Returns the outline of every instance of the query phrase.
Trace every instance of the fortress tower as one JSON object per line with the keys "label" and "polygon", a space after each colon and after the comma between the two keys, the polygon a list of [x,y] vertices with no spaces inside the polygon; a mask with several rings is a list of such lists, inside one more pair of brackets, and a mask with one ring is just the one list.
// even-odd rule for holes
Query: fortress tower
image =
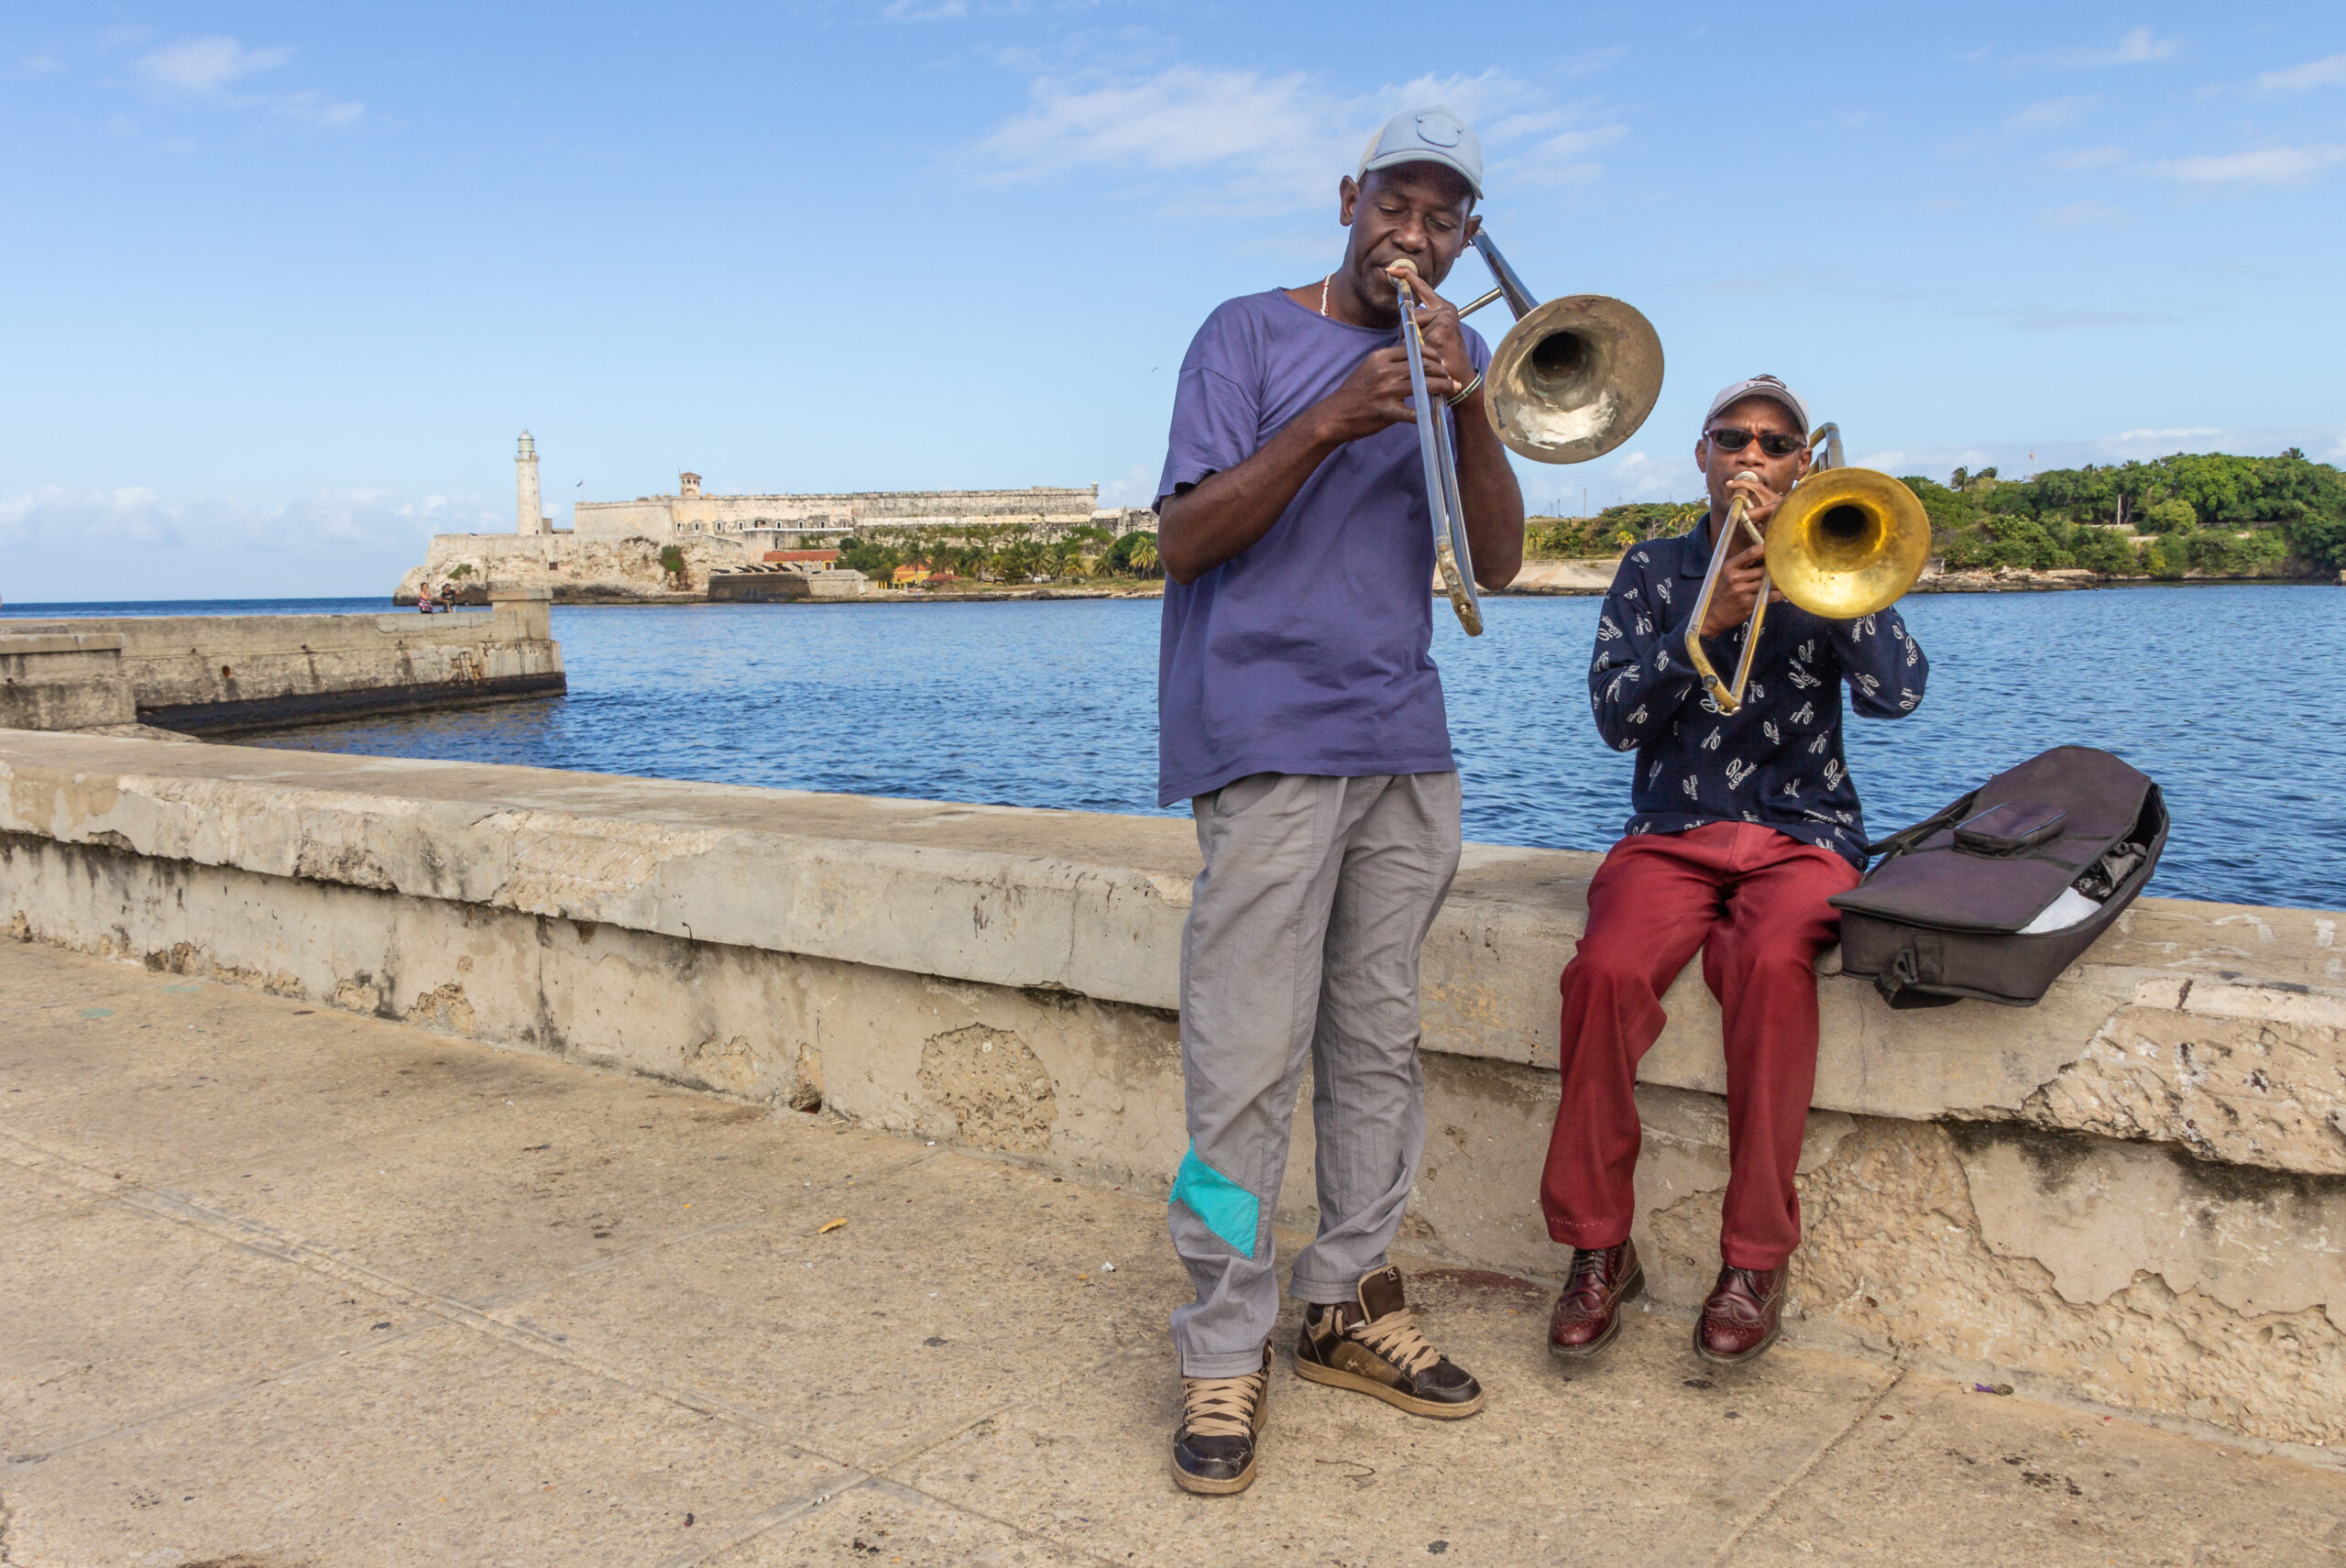
{"label": "fortress tower", "polygon": [[538,468],[538,458],[532,436],[526,429],[519,438],[517,455],[517,498],[518,532],[524,535],[552,532],[551,520],[543,515]]}

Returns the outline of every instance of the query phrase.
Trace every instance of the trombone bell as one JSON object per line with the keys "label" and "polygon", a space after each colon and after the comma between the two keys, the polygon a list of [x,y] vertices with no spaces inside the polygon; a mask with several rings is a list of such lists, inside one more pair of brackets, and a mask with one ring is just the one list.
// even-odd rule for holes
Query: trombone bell
{"label": "trombone bell", "polygon": [[1766,559],[1770,581],[1794,604],[1827,620],[1846,620],[1878,612],[1903,596],[1919,577],[1930,554],[1931,529],[1926,513],[1911,490],[1894,477],[1867,468],[1836,467],[1811,474],[1794,488],[1768,525]]}
{"label": "trombone bell", "polygon": [[1663,354],[1658,335],[1645,315],[1622,302],[1604,296],[1580,295],[1551,300],[1521,316],[1494,351],[1486,374],[1485,406],[1496,432],[1509,449],[1536,461],[1560,464],[1582,462],[1602,455],[1628,439],[1650,414],[1662,383]]}

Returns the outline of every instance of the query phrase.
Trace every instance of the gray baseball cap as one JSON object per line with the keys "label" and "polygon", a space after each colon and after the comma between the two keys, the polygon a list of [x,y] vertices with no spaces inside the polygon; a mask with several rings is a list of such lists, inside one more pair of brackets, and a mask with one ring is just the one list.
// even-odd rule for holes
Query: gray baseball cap
{"label": "gray baseball cap", "polygon": [[1437,104],[1404,111],[1392,116],[1370,141],[1361,161],[1357,175],[1364,180],[1368,172],[1413,162],[1435,162],[1449,168],[1464,177],[1476,198],[1483,196],[1483,157],[1478,139],[1463,120],[1446,106]]}
{"label": "gray baseball cap", "polygon": [[1723,389],[1712,400],[1703,422],[1705,431],[1722,411],[1738,401],[1754,397],[1765,398],[1776,401],[1793,416],[1803,436],[1812,429],[1805,402],[1778,378],[1764,374],[1737,381]]}

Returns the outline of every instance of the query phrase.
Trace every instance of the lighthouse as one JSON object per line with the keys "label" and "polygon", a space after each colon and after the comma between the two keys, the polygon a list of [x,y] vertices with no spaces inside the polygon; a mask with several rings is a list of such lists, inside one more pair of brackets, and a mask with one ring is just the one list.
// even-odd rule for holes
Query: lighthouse
{"label": "lighthouse", "polygon": [[520,434],[516,459],[518,532],[524,535],[551,533],[551,520],[543,515],[538,468],[538,457],[532,434],[526,430]]}

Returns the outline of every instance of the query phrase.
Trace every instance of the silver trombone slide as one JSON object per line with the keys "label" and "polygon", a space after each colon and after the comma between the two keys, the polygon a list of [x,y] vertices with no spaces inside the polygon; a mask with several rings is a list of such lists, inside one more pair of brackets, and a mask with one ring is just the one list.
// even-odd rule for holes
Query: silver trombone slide
{"label": "silver trombone slide", "polygon": [[1437,571],[1464,630],[1469,636],[1480,635],[1484,628],[1464,522],[1464,510],[1444,408],[1438,408],[1428,393],[1424,366],[1424,345],[1415,315],[1417,301],[1409,280],[1414,269],[1394,273],[1431,520]]}

